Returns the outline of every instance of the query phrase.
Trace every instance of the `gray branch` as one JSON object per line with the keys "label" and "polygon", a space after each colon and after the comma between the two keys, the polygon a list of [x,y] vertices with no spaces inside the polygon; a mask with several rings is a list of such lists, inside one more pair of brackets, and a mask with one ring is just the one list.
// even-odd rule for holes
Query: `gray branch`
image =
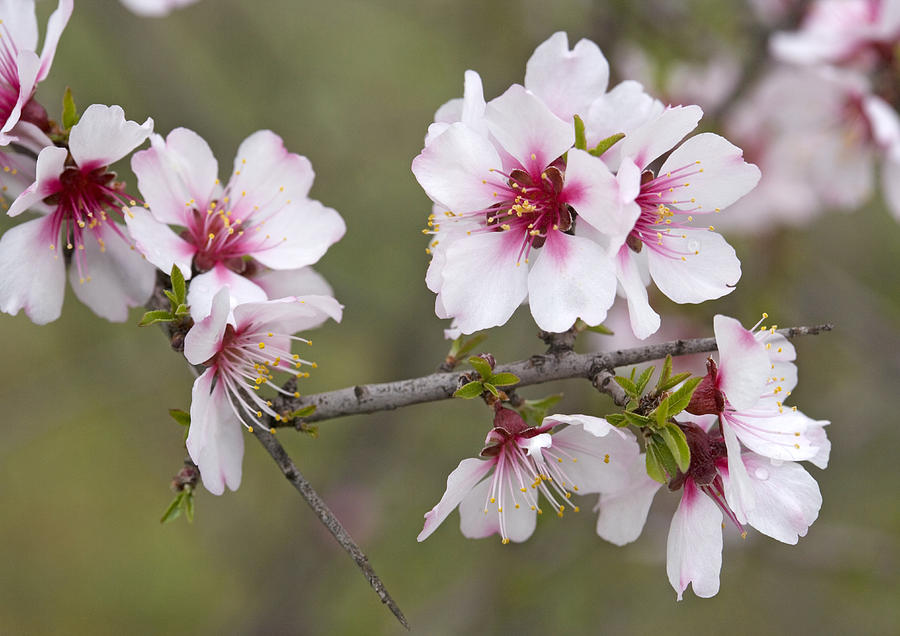
{"label": "gray branch", "polygon": [[[283,413],[289,413],[312,405],[316,407],[314,413],[289,423],[277,422],[270,418],[266,423],[269,427],[292,425],[299,427],[302,423],[328,420],[344,416],[385,411],[416,404],[449,399],[460,385],[461,372],[433,374],[416,378],[386,383],[361,385],[295,398],[279,400],[278,407]],[[715,338],[686,339],[609,352],[578,354],[568,350],[533,356],[527,359],[496,367],[495,372],[511,372],[521,379],[514,388],[539,384],[559,379],[583,378],[595,381],[599,376],[604,392],[616,391],[606,376],[601,376],[602,372],[611,373],[617,367],[662,359],[669,355],[675,356],[716,351]],[[833,324],[779,329],[779,333],[790,339],[804,335],[812,335],[832,330]]]}

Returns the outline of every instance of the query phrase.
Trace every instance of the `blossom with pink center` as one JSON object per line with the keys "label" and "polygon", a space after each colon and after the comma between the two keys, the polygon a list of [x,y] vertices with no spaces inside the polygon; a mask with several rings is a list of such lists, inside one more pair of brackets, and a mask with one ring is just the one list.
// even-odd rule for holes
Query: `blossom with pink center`
{"label": "blossom with pink center", "polygon": [[70,259],[69,277],[76,296],[97,314],[112,321],[125,321],[129,307],[141,305],[150,297],[154,282],[154,269],[134,250],[123,226],[114,221],[135,201],[127,195],[109,167],[146,140],[154,124],[150,118],[142,125],[126,120],[120,107],[94,104],[87,109],[69,134],[68,147],[46,146],[37,157],[35,181],[24,190],[9,207],[8,215],[15,216],[28,209],[43,214],[41,218],[28,221],[7,231],[0,240],[0,310],[14,315],[24,308],[26,314],[36,324],[45,324],[59,318],[64,296],[66,261]]}
{"label": "blossom with pink center", "polygon": [[575,225],[591,225],[617,249],[635,220],[626,209],[610,208],[599,194],[601,181],[610,174],[602,160],[574,147],[574,126],[554,115],[538,97],[517,84],[486,105],[483,119],[488,135],[458,121],[431,138],[411,168],[425,191],[444,214],[439,223],[433,217],[430,223],[440,247],[440,258],[433,261],[428,276],[429,287],[437,292],[436,311],[440,317],[453,318],[463,334],[504,324],[527,297],[533,317],[542,330],[565,331],[580,317],[591,325],[602,322],[615,294],[615,277],[608,250],[593,240],[572,234]]}
{"label": "blossom with pink center", "polygon": [[[525,541],[533,533],[538,515],[543,512],[539,499],[539,492],[558,516],[563,517],[566,506],[579,511],[570,499],[572,495],[620,490],[625,487],[627,474],[623,470],[638,456],[639,450],[631,432],[612,427],[604,419],[582,415],[553,415],[545,419],[540,426],[529,427],[514,410],[497,408],[493,425],[480,455],[485,459],[465,458],[448,477],[446,491],[438,504],[425,515],[425,523],[417,541],[423,541],[459,506],[462,534],[468,538],[482,538],[499,533],[503,543]],[[563,430],[551,434],[553,428],[561,424],[569,424]]]}
{"label": "blossom with pink center", "polygon": [[308,375],[300,370],[304,365],[317,366],[292,351],[292,342],[312,343],[292,334],[318,326],[329,318],[340,321],[343,307],[332,297],[316,295],[283,298],[264,302],[239,304],[232,309],[228,290],[223,288],[214,296],[209,315],[194,325],[185,337],[184,354],[190,363],[209,367],[194,381],[190,413],[191,423],[186,443],[189,454],[200,470],[204,485],[213,494],[222,495],[226,486],[235,491],[240,485],[244,444],[241,426],[251,429],[264,414],[280,421],[281,415],[274,410],[272,400],[259,395],[260,388],[267,386],[281,394],[297,397],[298,393],[288,393],[274,381],[274,372],[279,371],[301,377]]}
{"label": "blossom with pink center", "polygon": [[[746,536],[745,523],[766,535],[788,544],[796,544],[816,519],[822,503],[821,493],[815,480],[796,462],[777,462],[750,452],[740,452],[734,457],[720,433],[705,430],[714,419],[707,417],[701,424],[682,423],[691,453],[690,468],[669,481],[668,488],[673,491],[682,489],[682,497],[671,522],[667,543],[667,575],[679,601],[689,584],[697,596],[707,598],[718,593],[722,554],[723,515],[731,520],[742,536]],[[601,537],[617,545],[624,545],[637,539],[646,521],[648,510],[660,484],[648,477],[644,469],[645,459],[642,455],[632,459],[630,467],[631,479],[626,487],[618,491],[600,494],[597,532]],[[734,486],[729,467],[737,462],[748,477],[748,489],[761,504],[746,512],[734,496]]]}
{"label": "blossom with pink center", "polygon": [[[212,299],[221,288],[229,287],[233,303],[264,301],[268,297],[263,287],[251,280],[260,266],[276,270],[296,270],[313,264],[345,233],[345,224],[338,213],[307,196],[315,175],[307,158],[287,152],[280,137],[269,131],[258,131],[246,139],[239,148],[231,177],[223,189],[217,177],[218,164],[206,142],[194,132],[180,127],[172,131],[165,140],[156,134],[151,138],[152,148],[135,154],[131,162],[148,209],[133,208],[126,221],[139,249],[152,264],[167,272],[176,264],[187,279],[193,272],[199,272],[190,283],[188,301],[195,321],[209,314]],[[179,235],[169,225],[181,227]]]}
{"label": "blossom with pink center", "polygon": [[[38,29],[34,0],[5,0],[0,3],[0,146],[17,140],[17,134],[13,129],[23,117],[23,111],[29,111],[28,107],[38,83],[45,79],[49,72],[59,39],[73,11],[73,0],[60,0],[57,8],[49,18],[41,54],[37,55]],[[47,114],[36,104],[30,110],[45,119]]]}
{"label": "blossom with pink center", "polygon": [[617,206],[622,216],[637,219],[630,228],[625,243],[616,249],[615,262],[620,291],[627,299],[632,327],[636,336],[643,339],[659,329],[660,317],[649,305],[646,286],[651,278],[663,294],[678,303],[698,303],[730,294],[741,275],[740,264],[732,247],[710,226],[699,229],[690,225],[695,216],[715,215],[751,190],[760,178],[758,167],[744,162],[741,150],[720,136],[710,133],[696,134],[672,151],[655,176],[648,165],[674,146],[697,125],[703,111],[696,106],[670,108],[620,142],[623,159],[617,175],[608,173],[597,199],[605,198],[609,206]]}
{"label": "blossom with pink center", "polygon": [[893,62],[896,44],[900,41],[900,5],[894,0],[818,0],[809,7],[799,31],[777,33],[771,38],[771,52],[781,60],[794,63],[812,65],[825,63],[838,64],[851,63],[865,66],[883,60],[889,64]]}

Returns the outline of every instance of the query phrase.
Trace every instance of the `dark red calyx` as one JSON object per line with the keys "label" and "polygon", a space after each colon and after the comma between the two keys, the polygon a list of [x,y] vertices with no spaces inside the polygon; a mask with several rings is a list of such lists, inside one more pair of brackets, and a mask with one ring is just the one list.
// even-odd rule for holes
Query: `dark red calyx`
{"label": "dark red calyx", "polygon": [[719,414],[724,410],[725,402],[724,396],[717,386],[717,366],[715,362],[712,358],[708,358],[707,363],[707,374],[696,388],[689,403],[685,410],[691,414],[696,415]]}

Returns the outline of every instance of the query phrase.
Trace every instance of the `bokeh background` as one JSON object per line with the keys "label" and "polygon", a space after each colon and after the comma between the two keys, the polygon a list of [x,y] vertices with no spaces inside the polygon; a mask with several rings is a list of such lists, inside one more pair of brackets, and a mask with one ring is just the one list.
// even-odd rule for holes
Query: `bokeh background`
{"label": "bokeh background", "polygon": [[[665,540],[675,495],[659,494],[642,538],[621,550],[598,540],[587,500],[578,515],[542,520],[531,541],[502,547],[498,539],[464,540],[455,513],[426,543],[415,543],[424,513],[441,497],[447,475],[462,457],[476,454],[489,424],[485,408],[458,401],[323,422],[318,440],[286,431],[279,438],[360,543],[418,634],[745,633],[899,633],[900,540],[897,391],[900,374],[900,229],[878,199],[852,214],[826,213],[806,227],[733,240],[745,271],[737,292],[719,301],[685,308],[656,297],[656,308],[697,335],[709,335],[713,313],[733,314],[749,325],[765,310],[782,325],[835,322],[834,333],[798,341],[801,381],[792,401],[813,417],[831,420],[832,460],[827,472],[809,466],[825,495],[820,517],[798,546],[787,546],[753,532],[743,541],[727,528],[721,592],[710,600],[687,596],[678,604],[665,576]],[[440,363],[448,347],[423,280],[427,261],[421,229],[430,205],[408,169],[437,106],[461,93],[464,69],[479,70],[489,99],[523,78],[525,62],[535,46],[558,29],[595,40],[611,58],[625,45],[640,46],[655,60],[706,60],[724,47],[742,58],[753,58],[759,29],[747,7],[735,1],[643,2],[424,0],[265,0],[205,0],[163,19],[140,19],[113,0],[76,1],[77,5],[39,98],[57,118],[63,89],[72,86],[78,104],[121,104],[131,119],[154,118],[159,133],[187,125],[208,140],[226,173],[240,140],[260,127],[282,134],[289,149],[309,156],[318,175],[311,195],[342,212],[349,230],[318,266],[346,306],[345,321],[313,334],[319,370],[302,387],[310,392],[426,374]],[[138,312],[126,324],[111,325],[93,316],[68,293],[62,319],[46,327],[33,326],[24,316],[0,318],[3,422],[0,465],[0,634],[399,634],[403,631],[258,445],[248,436],[242,487],[220,498],[198,492],[196,522],[160,525],[159,518],[172,497],[167,485],[183,460],[182,430],[167,417],[167,408],[188,408],[192,377],[157,329],[137,329]],[[542,350],[528,312],[519,312],[508,325],[492,331],[484,348],[507,362]],[[522,392],[529,398],[564,390],[561,412],[604,413],[611,403],[580,380]],[[610,345],[599,337],[578,343],[583,350]],[[42,0],[38,10],[46,17],[56,3]]]}

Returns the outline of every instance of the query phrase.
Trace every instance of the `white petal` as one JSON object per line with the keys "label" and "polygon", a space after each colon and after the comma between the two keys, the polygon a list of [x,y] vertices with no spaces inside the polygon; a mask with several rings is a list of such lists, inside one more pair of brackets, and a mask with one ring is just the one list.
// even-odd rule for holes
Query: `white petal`
{"label": "white petal", "polygon": [[619,143],[622,156],[632,158],[637,166],[643,170],[655,159],[673,147],[685,136],[696,127],[703,113],[699,106],[679,106],[667,109],[658,116],[639,127]]}
{"label": "white petal", "polygon": [[265,266],[275,269],[295,269],[313,264],[321,258],[330,246],[339,240],[345,234],[346,226],[341,216],[334,210],[325,206],[317,201],[305,199],[288,204],[276,214],[267,219],[263,231],[273,239],[262,244],[263,248],[248,253]]}
{"label": "white petal", "polygon": [[562,332],[570,328],[579,317],[590,325],[602,324],[615,298],[616,282],[613,261],[600,246],[589,239],[553,231],[547,238],[528,277],[529,306],[536,323],[541,329],[552,332]]}
{"label": "white petal", "polygon": [[505,150],[523,166],[530,174],[538,175],[551,163],[571,148],[574,143],[574,124],[563,121],[556,116],[534,95],[519,85],[513,85],[502,95],[487,104],[485,115],[490,132]]}
{"label": "white petal", "polygon": [[[553,435],[553,448],[560,453],[551,452],[547,462],[557,462],[557,467],[567,478],[565,486],[574,490],[576,486],[578,494],[605,492],[617,492],[628,487],[631,482],[630,466],[639,452],[639,448],[632,434],[626,430],[614,429],[614,434],[599,437],[582,426],[572,425]],[[586,416],[573,416],[573,422],[585,421]],[[553,455],[564,460],[560,463]],[[557,415],[550,419],[558,419]]]}
{"label": "white petal", "polygon": [[741,149],[735,146],[722,137],[712,133],[702,133],[687,140],[672,153],[659,170],[660,175],[678,171],[678,179],[682,178],[691,185],[678,189],[675,194],[682,200],[686,195],[691,198],[691,210],[694,214],[713,213],[730,205],[754,188],[760,179],[761,173],[755,165],[744,162]]}
{"label": "white petal", "polygon": [[727,420],[742,443],[756,454],[776,460],[793,461],[812,460],[818,456],[826,440],[822,434],[823,428],[828,422],[813,420],[799,411],[794,411],[789,407],[783,407],[781,414],[777,409],[767,413],[754,409],[746,412],[725,414]]}
{"label": "white petal", "polygon": [[145,209],[141,207],[132,207],[129,214],[125,214],[125,222],[138,250],[148,261],[167,274],[171,272],[173,265],[177,266],[187,280],[191,277],[191,263],[196,250],[194,246],[180,238],[169,226],[159,222]]}
{"label": "white petal", "polygon": [[98,226],[93,231],[84,233],[85,250],[80,251],[84,258],[85,269],[80,272],[74,261],[70,266],[68,275],[76,297],[98,315],[114,322],[122,322],[127,319],[129,308],[144,305],[152,293],[155,281],[155,268],[128,242],[107,226]]}
{"label": "white petal", "polygon": [[722,422],[721,427],[727,449],[727,471],[719,470],[723,477],[726,500],[739,522],[745,523],[750,513],[756,508],[758,503],[765,506],[765,502],[757,501],[754,492],[751,481],[741,457],[742,453],[740,444],[731,425]]}
{"label": "white petal", "polygon": [[[512,497],[516,497],[520,507],[515,509],[515,503],[505,503],[502,512],[498,511],[500,507],[498,501],[492,504],[488,502],[488,494],[492,479],[486,479],[473,489],[462,501],[459,506],[460,514],[460,529],[466,538],[483,538],[501,532],[501,520],[507,536],[511,541],[522,542],[528,539],[535,529],[537,513],[533,511],[516,488],[512,488]],[[504,484],[504,495],[511,491]]]}
{"label": "white petal", "polygon": [[447,479],[447,487],[440,501],[430,511],[425,514],[425,523],[423,529],[417,537],[417,541],[421,542],[431,535],[434,531],[471,491],[493,466],[495,462],[469,458],[461,461],[457,468],[451,472]]}
{"label": "white petal", "polygon": [[610,433],[614,433],[622,439],[632,439],[631,434],[626,430],[620,429],[612,425],[604,418],[579,414],[554,414],[546,417],[542,422],[542,426],[554,423],[570,424],[579,426],[592,435],[596,437],[604,437]]}
{"label": "white petal", "polygon": [[68,153],[65,148],[53,147],[47,147],[40,152],[37,158],[35,170],[37,179],[21,193],[11,205],[8,211],[8,216],[16,216],[21,213],[40,204],[41,200],[59,191],[61,187],[59,177],[63,170]]}
{"label": "white petal", "polygon": [[227,287],[230,293],[232,306],[246,302],[261,302],[266,300],[267,296],[263,289],[248,279],[228,269],[223,264],[217,264],[213,269],[197,276],[192,279],[188,291],[187,299],[190,306],[191,314],[195,321],[201,319],[209,314],[213,298],[221,289]]}
{"label": "white petal", "polygon": [[0,5],[0,18],[3,22],[5,32],[4,37],[10,38],[15,45],[15,49],[35,51],[37,47],[38,37],[38,28],[34,0],[4,0]]}
{"label": "white petal", "polygon": [[211,310],[207,316],[201,320],[197,320],[185,336],[184,347],[184,355],[191,364],[201,364],[212,358],[222,347],[223,338],[231,309],[229,290],[223,287],[215,296],[211,303]]}
{"label": "white petal", "polygon": [[[51,217],[44,217],[26,222],[7,230],[0,238],[0,271],[4,272],[0,280],[0,311],[14,315],[23,308],[28,317],[36,324],[45,324],[56,320],[60,315],[63,302],[65,285],[65,264],[58,245],[58,236],[54,236]],[[50,244],[57,245],[55,250],[49,249]]]}
{"label": "white petal", "polygon": [[[614,87],[610,92],[594,101],[590,108],[586,124],[586,135],[588,147],[594,147],[602,140],[616,134],[622,133],[628,136],[641,126],[659,116],[665,109],[662,103],[646,93],[642,85],[632,80],[626,80]],[[613,170],[617,169],[622,157],[623,142],[619,141],[601,157]]]}
{"label": "white petal", "polygon": [[69,150],[78,165],[83,171],[110,165],[124,157],[145,141],[153,131],[153,120],[149,118],[142,124],[126,120],[123,109],[118,105],[108,106],[93,103],[83,113],[78,123],[73,126],[69,136]]}
{"label": "white petal", "polygon": [[740,262],[736,257],[734,249],[718,234],[709,230],[693,229],[683,229],[665,238],[666,246],[684,257],[673,257],[658,254],[654,249],[648,249],[648,258],[651,277],[661,292],[677,303],[698,303],[721,297],[732,292],[741,274]]}
{"label": "white petal", "polygon": [[553,443],[552,436],[547,433],[542,433],[530,438],[525,439],[521,447],[526,450],[528,456],[539,456],[542,449],[551,447]]}
{"label": "white petal", "polygon": [[308,295],[301,297],[289,297],[257,303],[255,302],[238,304],[233,310],[236,329],[241,333],[252,327],[256,330],[264,330],[284,334],[292,334],[318,326],[330,318],[340,323],[343,307],[333,297]]}
{"label": "white petal", "polygon": [[323,276],[310,267],[304,267],[299,269],[287,270],[266,270],[258,274],[254,274],[251,280],[265,291],[269,299],[273,299],[291,296],[316,295],[333,296],[333,289]]}
{"label": "white petal", "polygon": [[885,161],[882,166],[881,180],[884,193],[885,200],[890,211],[896,220],[900,221],[900,147],[896,152]]}
{"label": "white petal", "polygon": [[770,364],[764,345],[756,339],[752,333],[746,329],[735,319],[717,314],[714,318],[714,331],[719,352],[719,359],[717,384],[733,407],[738,411],[754,407],[765,389],[770,369]]}
{"label": "white petal", "polygon": [[639,260],[640,256],[636,254],[627,246],[622,246],[616,257],[616,275],[627,300],[630,323],[634,336],[642,340],[657,332],[661,324],[659,314],[655,312],[649,304],[647,291],[640,268]]}
{"label": "white petal", "polygon": [[204,485],[209,492],[216,495],[223,495],[226,484],[233,492],[240,486],[242,474],[242,460],[244,449],[242,426],[229,403],[229,397],[221,380],[209,391],[213,370],[209,369],[195,381],[192,393],[191,424],[186,444],[190,456],[199,468]]}
{"label": "white petal", "polygon": [[638,454],[627,465],[628,475],[627,485],[619,490],[601,494],[598,505],[599,513],[596,528],[598,536],[614,544],[621,546],[635,541],[639,536],[645,524],[651,503],[661,484],[649,477],[646,472],[644,454]]}
{"label": "white petal", "polygon": [[48,20],[41,56],[41,65],[37,80],[41,81],[48,75],[53,60],[60,37],[71,16],[74,4],[73,0],[60,0],[57,8],[53,13]]}
{"label": "white petal", "polygon": [[605,93],[609,77],[609,64],[597,45],[589,40],[581,39],[570,52],[566,32],[557,32],[536,48],[526,65],[525,87],[543,100],[555,115],[567,122],[572,120],[574,114],[578,114],[584,119],[591,103]]}
{"label": "white petal", "polygon": [[714,502],[694,486],[693,482],[686,481],[683,494],[671,523],[667,541],[667,572],[670,583],[677,593],[678,600],[682,600],[682,594],[691,583],[695,595],[702,598],[710,598],[718,593],[722,554],[722,513]]}

